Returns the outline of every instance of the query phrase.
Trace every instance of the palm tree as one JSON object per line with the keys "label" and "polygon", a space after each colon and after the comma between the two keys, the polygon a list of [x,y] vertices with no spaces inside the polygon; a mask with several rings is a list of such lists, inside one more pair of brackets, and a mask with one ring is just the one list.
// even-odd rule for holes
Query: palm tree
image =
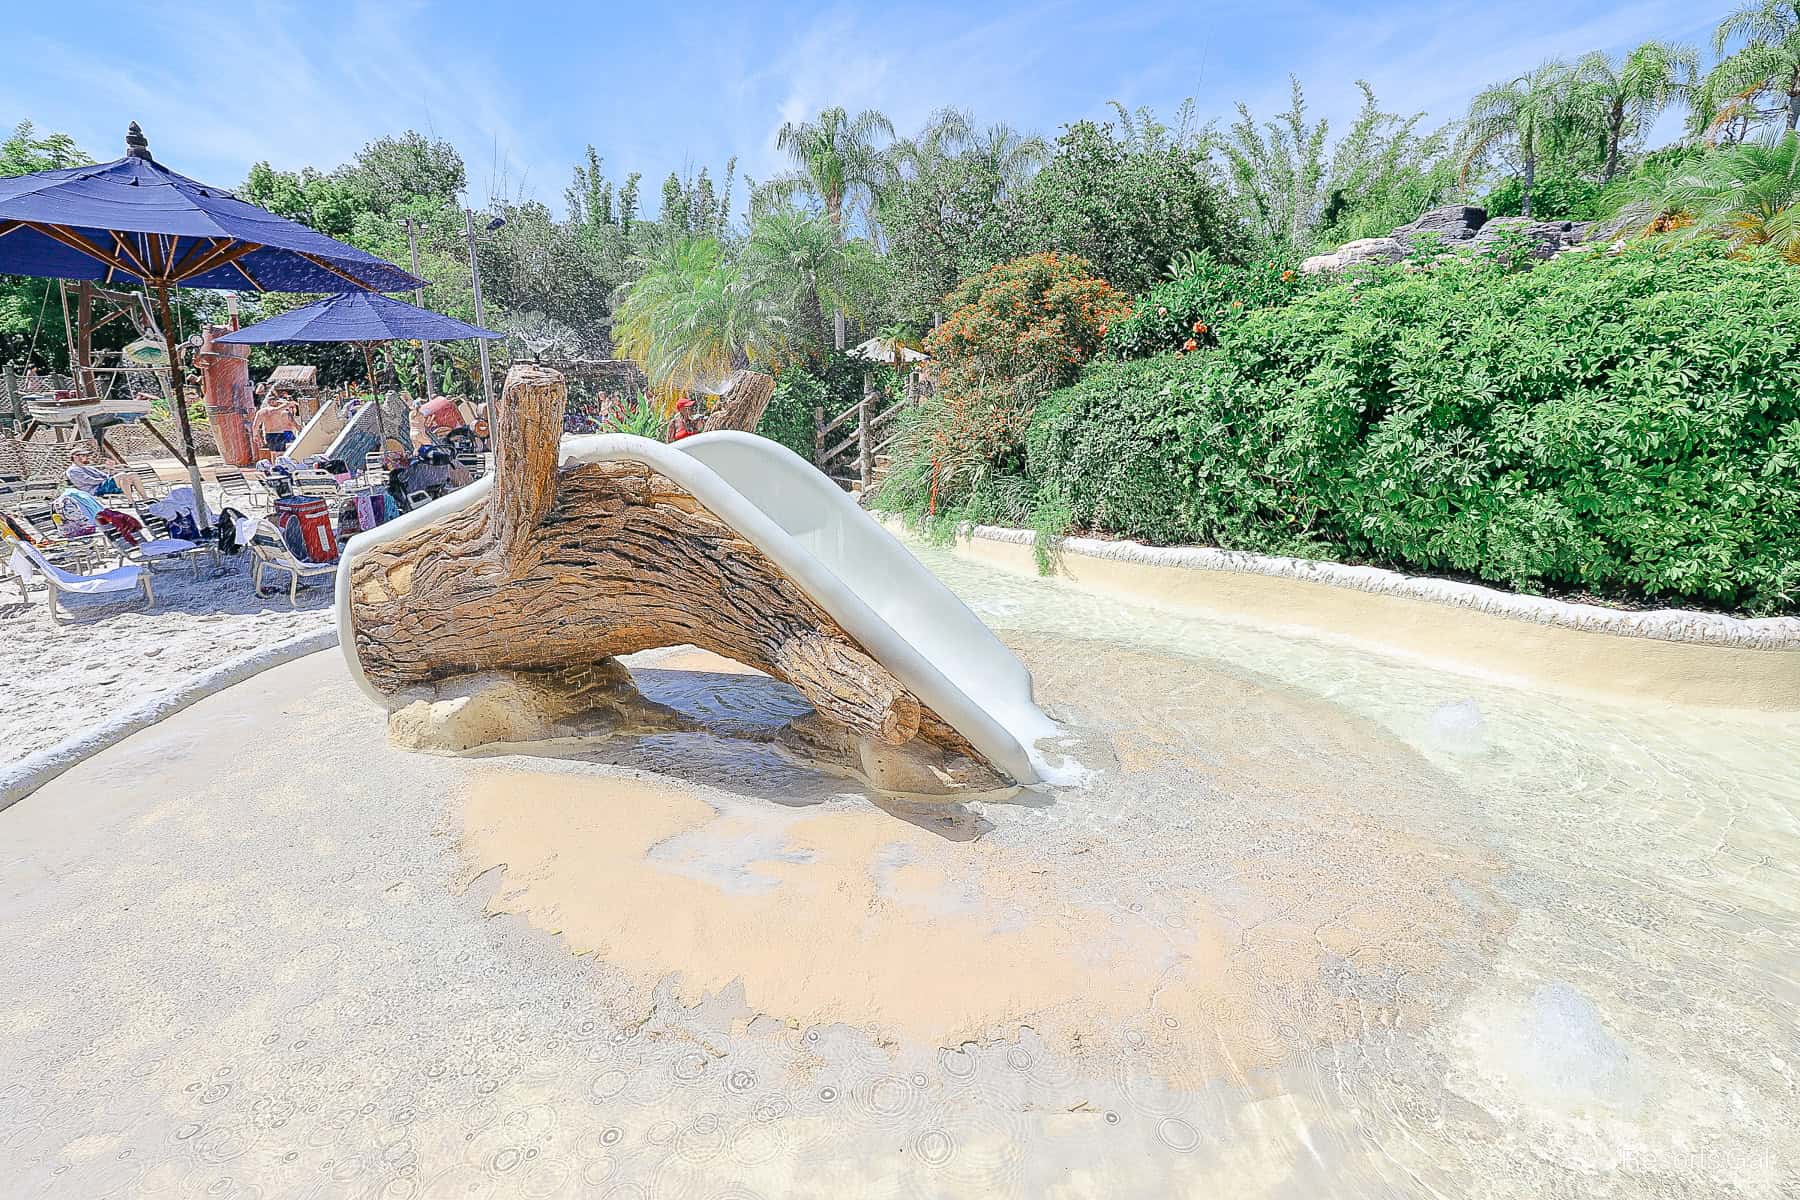
{"label": "palm tree", "polygon": [[613,333],[618,351],[639,362],[653,386],[687,388],[715,383],[736,367],[768,359],[780,341],[780,318],[764,291],[727,254],[715,238],[668,239],[634,260],[640,276],[620,290],[615,307]]}
{"label": "palm tree", "polygon": [[1622,144],[1627,137],[1642,137],[1662,112],[1690,91],[1698,68],[1698,57],[1692,47],[1653,40],[1645,42],[1617,60],[1598,50],[1582,57],[1574,66],[1574,80],[1584,100],[1596,110],[1607,150],[1601,183],[1609,183],[1617,172]]}
{"label": "palm tree", "polygon": [[1468,148],[1463,159],[1462,178],[1465,185],[1472,166],[1494,147],[1511,143],[1517,152],[1522,172],[1522,216],[1531,217],[1531,195],[1538,162],[1567,130],[1570,116],[1570,69],[1560,60],[1549,60],[1527,74],[1487,87],[1471,101],[1465,132]]}
{"label": "palm tree", "polygon": [[[1800,124],[1800,0],[1761,0],[1733,11],[1714,29],[1713,50],[1722,56],[1705,80],[1702,95],[1709,108],[1708,136],[1716,136],[1721,129],[1735,125],[1740,137],[1756,120],[1780,117],[1791,132]],[[1765,96],[1778,100],[1776,107],[1764,109],[1759,103]],[[1744,44],[1727,56],[1726,47],[1741,38]]]}
{"label": "palm tree", "polygon": [[827,218],[782,205],[758,214],[744,247],[745,268],[755,288],[782,314],[790,328],[823,346],[831,339],[824,316],[829,310],[854,311],[853,258],[862,241],[846,242]]}
{"label": "palm tree", "polygon": [[1739,248],[1768,247],[1790,262],[1800,266],[1800,133],[1788,129],[1764,140],[1721,148],[1662,177],[1633,178],[1631,194],[1612,223],[1616,229],[1660,233],[1677,238],[1718,237]]}
{"label": "palm tree", "polygon": [[881,151],[875,144],[877,136],[894,137],[894,128],[886,116],[873,109],[860,111],[853,119],[842,106],[823,109],[816,122],[784,123],[777,135],[777,147],[787,153],[797,169],[772,183],[778,195],[789,196],[801,191],[819,197],[833,226],[842,234],[847,217],[858,211],[869,213],[885,176]]}
{"label": "palm tree", "polygon": [[1042,137],[1021,133],[1002,121],[978,130],[969,111],[945,107],[934,114],[918,136],[894,143],[887,155],[890,171],[912,170],[916,173],[928,172],[932,166],[966,154],[989,167],[998,181],[996,201],[1022,188],[1050,157],[1050,147]]}

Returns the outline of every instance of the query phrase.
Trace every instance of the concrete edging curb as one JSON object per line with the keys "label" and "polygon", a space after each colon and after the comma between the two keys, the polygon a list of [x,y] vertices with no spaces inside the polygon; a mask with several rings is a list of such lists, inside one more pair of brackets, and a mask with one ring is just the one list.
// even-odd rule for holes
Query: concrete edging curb
{"label": "concrete edging curb", "polygon": [[[1057,540],[1057,552],[1138,564],[1268,576],[1377,594],[1400,596],[1537,624],[1624,636],[1692,644],[1775,650],[1800,649],[1800,617],[1741,618],[1684,609],[1623,610],[1508,592],[1485,586],[1425,576],[1413,576],[1381,568],[1198,547],[1156,547],[1133,541],[1067,538]],[[1035,532],[1005,527],[977,526],[964,530],[964,536],[1034,547]]]}
{"label": "concrete edging curb", "polygon": [[218,664],[157,699],[113,717],[55,745],[35,752],[16,764],[0,769],[0,812],[78,764],[194,702],[276,666],[337,645],[338,637],[335,627],[327,627],[258,648]]}
{"label": "concrete edging curb", "polygon": [[[1538,687],[1612,701],[1664,703],[1782,714],[1800,713],[1800,617],[1743,618],[1681,609],[1633,611],[1510,593],[1495,588],[1371,567],[1197,547],[1156,547],[1137,542],[1074,537],[1058,539],[1053,555],[1055,577],[1086,591],[1282,633],[1321,637],[1374,653],[1511,686]],[[1003,527],[964,526],[955,538],[954,553],[1015,573],[1036,574],[1033,531]],[[891,515],[885,522],[897,532],[913,532]]]}

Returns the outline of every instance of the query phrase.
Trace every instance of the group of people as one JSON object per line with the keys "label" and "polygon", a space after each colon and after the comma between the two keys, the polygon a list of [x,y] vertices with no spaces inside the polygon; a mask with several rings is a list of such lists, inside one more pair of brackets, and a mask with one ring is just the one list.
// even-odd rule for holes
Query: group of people
{"label": "group of people", "polygon": [[170,490],[169,496],[153,497],[135,473],[111,469],[99,459],[94,448],[82,442],[71,449],[71,461],[64,473],[65,486],[50,506],[65,536],[81,536],[103,528],[134,545],[143,526],[139,517],[118,508],[117,503],[128,503],[169,522],[172,536],[192,536],[194,525],[192,489],[184,485]]}

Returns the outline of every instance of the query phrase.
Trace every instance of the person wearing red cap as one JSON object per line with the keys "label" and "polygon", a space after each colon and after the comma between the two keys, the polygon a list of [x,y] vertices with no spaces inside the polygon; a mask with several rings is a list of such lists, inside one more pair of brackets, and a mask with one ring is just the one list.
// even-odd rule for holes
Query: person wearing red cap
{"label": "person wearing red cap", "polygon": [[675,404],[675,413],[670,424],[668,441],[673,442],[701,432],[702,427],[694,411],[696,402],[690,397],[684,396]]}

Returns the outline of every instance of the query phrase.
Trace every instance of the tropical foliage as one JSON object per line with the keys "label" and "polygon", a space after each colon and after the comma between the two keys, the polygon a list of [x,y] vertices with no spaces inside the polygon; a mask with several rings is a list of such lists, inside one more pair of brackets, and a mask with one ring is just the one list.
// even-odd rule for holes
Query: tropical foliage
{"label": "tropical foliage", "polygon": [[1763,141],[1733,145],[1694,159],[1673,170],[1646,173],[1630,181],[1622,205],[1611,221],[1616,230],[1657,233],[1677,240],[1718,239],[1738,249],[1765,247],[1800,267],[1800,133],[1784,131]]}
{"label": "tropical foliage", "polygon": [[824,109],[816,121],[786,122],[777,134],[777,144],[794,162],[795,171],[769,182],[769,196],[786,200],[803,193],[819,200],[833,225],[843,231],[847,221],[859,215],[866,218],[873,212],[876,194],[886,176],[886,167],[876,139],[894,137],[894,128],[886,116],[875,110],[863,110],[852,117],[841,106]]}
{"label": "tropical foliage", "polygon": [[1113,322],[1105,332],[1107,352],[1121,358],[1198,352],[1215,346],[1226,327],[1263,308],[1284,304],[1323,284],[1322,277],[1300,274],[1288,259],[1263,259],[1244,266],[1227,263],[1203,252],[1177,262],[1168,281],[1159,284],[1143,296],[1131,314]]}
{"label": "tropical foliage", "polygon": [[1368,83],[1357,81],[1364,103],[1347,133],[1332,147],[1326,120],[1308,124],[1303,90],[1298,79],[1291,79],[1291,107],[1260,125],[1245,104],[1238,106],[1239,117],[1220,143],[1236,205],[1263,257],[1287,257],[1314,247],[1387,232],[1447,197],[1455,181],[1448,155],[1452,131],[1421,132],[1423,113],[1405,117],[1383,111]]}
{"label": "tropical foliage", "polygon": [[1800,4],[1792,0],[1755,0],[1727,15],[1714,30],[1713,49],[1721,58],[1702,83],[1695,116],[1704,118],[1703,132],[1711,139],[1747,140],[1759,126],[1775,123],[1791,132],[1800,124]]}
{"label": "tropical foliage", "polygon": [[1129,292],[1142,291],[1161,277],[1178,254],[1206,250],[1233,258],[1245,250],[1245,238],[1232,218],[1219,171],[1210,154],[1208,141],[1182,123],[1167,127],[1143,112],[1133,115],[1121,110],[1116,125],[1079,121],[1066,127],[1046,165],[1005,209],[1009,248],[1014,255],[1048,250],[1083,257],[1100,277]]}
{"label": "tropical foliage", "polygon": [[1080,525],[1132,536],[1461,573],[1523,589],[1559,588],[1733,606],[1755,613],[1792,609],[1800,591],[1800,274],[1772,257],[1735,258],[1713,243],[1638,247],[1619,255],[1570,255],[1527,273],[1504,273],[1475,259],[1446,259],[1428,272],[1388,267],[1353,286],[1328,287],[1225,328],[1216,353],[1099,364],[1040,406],[1030,432],[1030,470],[1042,504],[1060,506]]}
{"label": "tropical foliage", "polygon": [[772,359],[780,338],[776,314],[769,298],[716,238],[673,238],[638,258],[638,278],[623,290],[614,322],[614,338],[620,352],[642,363],[651,383],[659,387],[692,388],[721,380],[735,367]]}
{"label": "tropical foliage", "polygon": [[1108,325],[1129,313],[1127,300],[1079,257],[1045,252],[999,265],[965,282],[947,300],[952,312],[924,343],[936,361],[934,394],[909,415],[899,460],[907,466],[893,479],[891,490],[932,507],[958,505],[992,476],[1020,474],[1024,434],[1039,400],[1053,388],[1071,380],[1100,349]]}
{"label": "tropical foliage", "polygon": [[1597,127],[1604,147],[1604,163],[1599,181],[1603,186],[1616,176],[1626,144],[1642,139],[1665,109],[1692,90],[1698,70],[1698,55],[1691,47],[1653,40],[1640,45],[1619,59],[1598,51],[1582,56],[1574,65],[1571,78],[1573,107],[1583,110],[1583,122],[1592,130]]}

